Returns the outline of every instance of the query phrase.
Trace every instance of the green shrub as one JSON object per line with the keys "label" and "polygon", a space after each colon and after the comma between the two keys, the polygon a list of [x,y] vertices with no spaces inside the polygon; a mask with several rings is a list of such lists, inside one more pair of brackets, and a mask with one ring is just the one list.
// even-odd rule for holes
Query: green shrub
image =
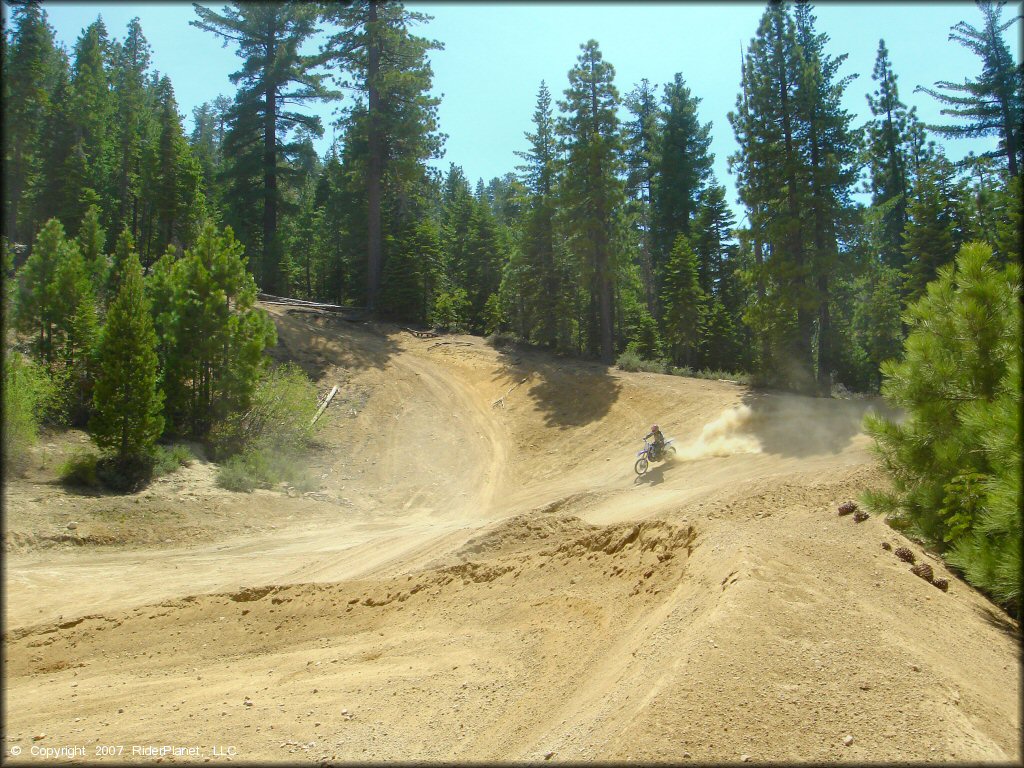
{"label": "green shrub", "polygon": [[170,474],[182,467],[189,466],[196,458],[186,445],[177,444],[169,447],[157,445],[154,452],[154,461],[153,474],[157,477]]}
{"label": "green shrub", "polygon": [[445,330],[463,330],[468,319],[471,305],[466,291],[460,287],[448,292],[441,292],[436,297],[428,319],[433,326]]}
{"label": "green shrub", "polygon": [[617,367],[623,370],[633,372],[641,371],[655,373],[667,373],[667,367],[664,361],[643,359],[631,345],[621,353],[616,362]]}
{"label": "green shrub", "polygon": [[244,453],[231,456],[219,467],[217,475],[217,484],[221,487],[234,492],[249,492],[264,484],[262,477],[264,468],[259,461],[258,454],[250,453]]}
{"label": "green shrub", "polygon": [[66,459],[59,467],[58,474],[61,480],[65,485],[81,487],[97,487],[99,483],[97,472],[98,455],[90,451],[79,450]]}
{"label": "green shrub", "polygon": [[288,482],[303,490],[310,490],[316,487],[316,483],[300,459],[292,453],[265,448],[248,450],[230,457],[218,470],[217,483],[220,487],[237,492],[250,492],[256,488],[270,488],[281,482]]}
{"label": "green shrub", "polygon": [[324,416],[314,425],[312,420],[318,408],[316,386],[302,370],[293,364],[285,364],[272,369],[263,376],[255,388],[249,410],[242,413],[235,413],[213,427],[210,434],[210,443],[216,457],[223,458],[254,449],[271,449],[277,452],[301,452],[309,447],[316,432],[323,424]]}
{"label": "green shrub", "polygon": [[520,342],[515,334],[507,331],[497,331],[486,336],[486,342],[495,349],[510,349],[516,346]]}
{"label": "green shrub", "polygon": [[27,463],[29,449],[37,442],[40,422],[52,410],[56,395],[56,390],[43,368],[14,351],[8,351],[4,361],[2,438],[5,474],[22,471]]}

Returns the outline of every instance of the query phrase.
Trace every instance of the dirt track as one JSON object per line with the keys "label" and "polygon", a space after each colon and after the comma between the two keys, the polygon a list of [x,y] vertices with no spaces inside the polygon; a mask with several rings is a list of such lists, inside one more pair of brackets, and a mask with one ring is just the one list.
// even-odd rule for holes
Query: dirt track
{"label": "dirt track", "polygon": [[[275,308],[281,341],[276,355],[300,362],[324,387],[342,386],[313,468],[323,477],[320,498],[290,498],[282,493],[230,494],[213,487],[211,466],[197,464],[127,501],[73,497],[40,480],[15,481],[6,491],[7,541],[21,542],[6,558],[6,750],[44,746],[82,745],[91,761],[97,745],[125,745],[124,760],[136,744],[234,747],[234,760],[533,760],[796,761],[1019,761],[1021,757],[1016,626],[929,556],[875,519],[858,524],[834,510],[881,480],[858,426],[867,404],[756,393],[731,383],[622,372],[523,352],[500,353],[471,337],[428,339]],[[161,533],[102,547],[103,519],[117,503],[121,515],[166,507],[167,522],[146,529]],[[640,437],[653,420],[677,441],[680,455],[638,479],[631,468]],[[906,545],[951,582],[943,594],[880,545]],[[39,549],[36,530],[60,531],[69,519],[82,521],[75,535],[95,544]]]}

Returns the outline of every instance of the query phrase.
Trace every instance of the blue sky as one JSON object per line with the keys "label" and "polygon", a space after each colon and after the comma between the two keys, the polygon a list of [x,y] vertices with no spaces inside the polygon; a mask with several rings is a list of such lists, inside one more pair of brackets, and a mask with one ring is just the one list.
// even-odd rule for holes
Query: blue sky
{"label": "blue sky", "polygon": [[[700,101],[700,120],[711,123],[716,175],[735,203],[734,185],[727,172],[727,157],[736,147],[726,115],[734,107],[739,85],[741,50],[754,34],[764,7],[762,3],[409,3],[407,4],[435,18],[417,33],[442,41],[446,48],[431,55],[436,93],[444,95],[439,110],[441,130],[448,135],[442,169],[452,162],[462,166],[469,180],[488,179],[513,170],[518,161],[513,151],[525,149],[539,82],[545,79],[556,98],[561,95],[582,43],[593,37],[616,70],[616,85],[623,96],[645,77],[660,88],[679,71]],[[880,36],[884,38],[897,74],[902,101],[915,106],[924,122],[945,122],[934,99],[913,89],[940,80],[960,81],[980,73],[980,59],[947,38],[952,25],[962,20],[980,27],[982,13],[971,3],[871,3],[824,3],[816,7],[819,30],[830,35],[830,53],[850,55],[841,73],[860,75],[847,89],[846,105],[860,123],[868,118],[865,94],[875,89],[871,76]],[[128,21],[137,15],[153,50],[153,67],[170,76],[189,130],[193,107],[234,90],[227,76],[238,68],[240,59],[213,36],[187,24],[196,17],[190,3],[43,3],[59,40],[70,48],[83,28],[101,13],[111,36],[123,37]],[[943,142],[952,158],[995,147],[995,138]],[[331,141],[331,107],[319,105],[310,108],[324,117],[326,131],[321,150]],[[1008,30],[1007,42],[1020,60],[1016,39],[1019,25]],[[1015,11],[1014,3],[1003,9],[1004,20]]]}

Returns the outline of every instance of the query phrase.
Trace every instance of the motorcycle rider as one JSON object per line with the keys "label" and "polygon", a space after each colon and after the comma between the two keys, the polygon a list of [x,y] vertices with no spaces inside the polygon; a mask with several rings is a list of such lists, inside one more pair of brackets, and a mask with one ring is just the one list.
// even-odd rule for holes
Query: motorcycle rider
{"label": "motorcycle rider", "polygon": [[644,437],[644,441],[653,438],[653,449],[652,453],[655,460],[660,460],[665,444],[665,439],[657,424],[652,425],[650,433]]}

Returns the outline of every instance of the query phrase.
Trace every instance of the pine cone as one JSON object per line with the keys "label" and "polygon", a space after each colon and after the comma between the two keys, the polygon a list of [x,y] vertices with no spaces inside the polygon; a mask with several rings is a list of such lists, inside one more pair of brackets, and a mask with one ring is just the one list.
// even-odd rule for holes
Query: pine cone
{"label": "pine cone", "polygon": [[892,545],[887,542],[882,542],[881,546],[882,546],[883,550],[887,551],[891,551],[892,549]]}
{"label": "pine cone", "polygon": [[911,572],[931,583],[933,578],[933,572],[931,567],[928,563],[923,563],[912,567]]}
{"label": "pine cone", "polygon": [[839,516],[847,515],[853,513],[857,510],[857,505],[853,502],[849,501],[842,504],[838,507],[838,512]]}
{"label": "pine cone", "polygon": [[948,589],[948,580],[944,578],[939,578],[932,581],[933,585],[940,589],[941,591],[946,592]]}
{"label": "pine cone", "polygon": [[905,562],[913,564],[915,561],[915,556],[910,550],[904,547],[900,547],[895,550],[895,555],[900,559]]}
{"label": "pine cone", "polygon": [[858,523],[862,522],[868,519],[869,517],[868,513],[859,510],[853,514],[853,520]]}

